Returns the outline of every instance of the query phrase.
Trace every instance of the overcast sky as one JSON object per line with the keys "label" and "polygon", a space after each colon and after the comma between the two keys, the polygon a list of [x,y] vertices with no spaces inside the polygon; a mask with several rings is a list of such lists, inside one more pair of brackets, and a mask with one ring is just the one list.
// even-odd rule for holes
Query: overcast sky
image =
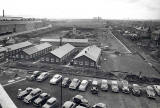
{"label": "overcast sky", "polygon": [[29,17],[44,18],[55,18],[53,19],[61,18],[65,18],[63,19],[70,18],[72,19],[77,18],[91,18],[99,16],[106,19],[134,19],[160,19],[160,0],[0,0],[0,15],[2,15],[2,10],[4,9],[6,15],[15,16]]}

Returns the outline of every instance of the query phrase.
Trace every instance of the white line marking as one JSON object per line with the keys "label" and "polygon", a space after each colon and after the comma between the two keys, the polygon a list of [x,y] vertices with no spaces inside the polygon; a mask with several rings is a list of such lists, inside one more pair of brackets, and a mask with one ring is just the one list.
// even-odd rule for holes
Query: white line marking
{"label": "white line marking", "polygon": [[13,84],[26,80],[26,78],[23,79],[19,80],[18,80],[11,83],[6,84],[2,85],[3,87]]}
{"label": "white line marking", "polygon": [[117,39],[120,44],[122,44],[129,53],[132,53],[121,41],[114,36],[112,32],[111,33],[114,37],[115,38]]}

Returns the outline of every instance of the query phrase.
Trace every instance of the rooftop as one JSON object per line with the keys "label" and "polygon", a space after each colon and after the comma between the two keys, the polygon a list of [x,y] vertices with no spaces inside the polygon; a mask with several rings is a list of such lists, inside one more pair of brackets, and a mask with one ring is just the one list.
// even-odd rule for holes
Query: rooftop
{"label": "rooftop", "polygon": [[91,59],[96,62],[97,62],[98,59],[100,54],[101,54],[101,49],[96,46],[97,45],[91,45],[93,46],[89,46],[85,48],[76,56],[75,57],[74,59],[79,58],[77,57],[85,56]]}
{"label": "rooftop", "polygon": [[51,54],[52,54],[58,57],[59,58],[61,58],[68,53],[74,49],[75,49],[75,47],[68,43],[64,45],[52,51],[51,50]]}
{"label": "rooftop", "polygon": [[160,30],[155,30],[157,31],[153,31],[154,34],[160,34]]}
{"label": "rooftop", "polygon": [[29,55],[30,55],[42,50],[52,46],[53,45],[51,45],[48,43],[41,43],[43,44],[36,45],[32,47],[22,50]]}

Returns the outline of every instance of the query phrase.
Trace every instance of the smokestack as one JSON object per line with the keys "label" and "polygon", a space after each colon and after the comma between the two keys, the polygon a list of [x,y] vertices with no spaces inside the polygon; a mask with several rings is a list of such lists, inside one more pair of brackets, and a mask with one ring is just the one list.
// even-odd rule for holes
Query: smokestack
{"label": "smokestack", "polygon": [[3,18],[4,16],[4,8],[3,10]]}

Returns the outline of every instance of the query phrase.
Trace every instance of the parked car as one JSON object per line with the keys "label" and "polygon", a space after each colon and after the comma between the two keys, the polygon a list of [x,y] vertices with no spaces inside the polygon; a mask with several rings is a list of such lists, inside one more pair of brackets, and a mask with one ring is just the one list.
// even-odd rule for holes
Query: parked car
{"label": "parked car", "polygon": [[68,77],[65,77],[62,82],[62,87],[66,87],[69,86],[69,85],[71,81]]}
{"label": "parked car", "polygon": [[128,82],[129,81],[123,80],[122,83],[122,92],[127,94],[130,93]]}
{"label": "parked car", "polygon": [[40,95],[42,91],[40,88],[35,88],[37,89],[33,89],[30,93],[30,94],[23,98],[25,99],[23,101],[26,103],[30,103]]}
{"label": "parked car", "polygon": [[160,85],[153,85],[154,89],[156,92],[159,97],[160,95]]}
{"label": "parked car", "polygon": [[46,103],[41,107],[43,108],[55,108],[59,106],[59,104],[56,98],[54,97],[52,97],[48,99]]}
{"label": "parked car", "polygon": [[62,108],[75,108],[76,107],[76,103],[75,103],[71,101],[67,101],[63,104]]}
{"label": "parked car", "polygon": [[103,79],[101,82],[101,90],[106,91],[108,91],[108,81]]}
{"label": "parked car", "polygon": [[141,94],[141,90],[139,85],[137,84],[133,84],[132,89],[132,94],[136,96],[140,96]]}
{"label": "parked car", "polygon": [[86,108],[86,107],[79,105],[77,106],[75,107],[77,108]]}
{"label": "parked car", "polygon": [[48,72],[44,72],[40,74],[36,79],[36,80],[40,82],[41,81],[43,81],[49,77],[49,73]]}
{"label": "parked car", "polygon": [[107,104],[102,103],[98,103],[92,106],[94,107],[91,108],[107,108],[106,105]]}
{"label": "parked car", "polygon": [[50,98],[50,95],[46,93],[41,93],[43,94],[40,94],[38,98],[34,100],[33,104],[36,106],[40,107],[41,106],[44,104],[46,103],[44,102],[48,101],[46,100]]}
{"label": "parked car", "polygon": [[75,78],[74,78],[69,86],[70,89],[74,89],[75,90],[79,85],[81,81],[79,79]]}
{"label": "parked car", "polygon": [[17,98],[20,99],[22,99],[30,93],[33,89],[34,88],[28,87],[23,91],[21,91],[21,92],[17,94]]}
{"label": "parked car", "polygon": [[94,94],[98,94],[98,81],[94,80],[92,82],[91,93]]}
{"label": "parked car", "polygon": [[58,84],[59,80],[60,82],[62,78],[62,75],[58,74],[56,74],[51,78],[50,83],[51,84]]}
{"label": "parked car", "polygon": [[112,80],[111,85],[112,92],[118,93],[119,92],[118,81],[113,81]]}
{"label": "parked car", "polygon": [[39,71],[34,71],[32,75],[27,77],[27,79],[32,81],[35,80],[36,80],[36,78],[42,73]]}
{"label": "parked car", "polygon": [[146,89],[147,94],[148,98],[155,99],[155,94],[154,90],[152,86],[147,86]]}
{"label": "parked car", "polygon": [[87,87],[89,83],[87,80],[82,80],[82,81],[78,89],[81,91],[86,91]]}
{"label": "parked car", "polygon": [[88,100],[86,99],[81,95],[77,95],[72,98],[73,102],[77,104],[78,105],[80,105],[88,108],[89,107]]}

